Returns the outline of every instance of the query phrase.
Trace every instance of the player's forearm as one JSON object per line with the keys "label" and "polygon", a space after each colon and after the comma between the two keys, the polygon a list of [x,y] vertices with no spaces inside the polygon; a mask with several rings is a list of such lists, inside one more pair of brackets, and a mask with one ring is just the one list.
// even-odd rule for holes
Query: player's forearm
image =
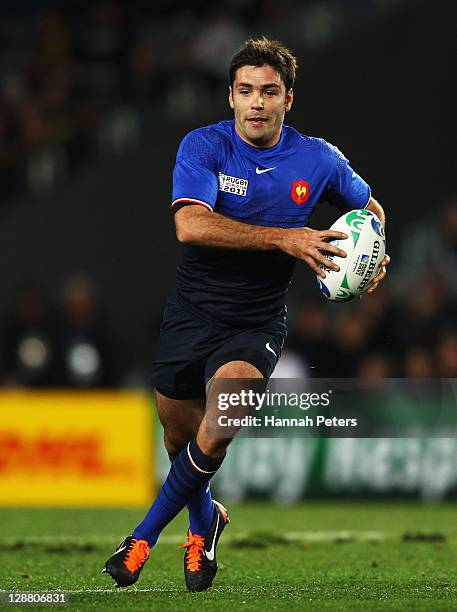
{"label": "player's forearm", "polygon": [[279,228],[274,228],[250,225],[223,216],[217,213],[211,212],[197,206],[186,206],[175,213],[176,234],[180,242],[203,246],[209,246],[219,248],[250,250],[270,250],[280,248],[282,236],[286,230]]}
{"label": "player's forearm", "polygon": [[306,227],[288,229],[257,226],[242,223],[196,206],[187,206],[176,212],[175,217],[176,232],[179,241],[200,246],[204,246],[229,249],[254,250],[270,250],[279,249],[291,256],[305,261],[314,272],[324,278],[325,274],[321,266],[335,270],[339,269],[338,265],[326,257],[325,253],[331,253],[339,257],[345,257],[346,253],[341,249],[328,243],[332,240],[345,240],[348,236],[341,232],[330,230],[317,231]]}
{"label": "player's forearm", "polygon": [[371,197],[366,209],[369,210],[375,214],[376,214],[382,225],[385,229],[385,214],[383,209],[379,202],[372,197]]}

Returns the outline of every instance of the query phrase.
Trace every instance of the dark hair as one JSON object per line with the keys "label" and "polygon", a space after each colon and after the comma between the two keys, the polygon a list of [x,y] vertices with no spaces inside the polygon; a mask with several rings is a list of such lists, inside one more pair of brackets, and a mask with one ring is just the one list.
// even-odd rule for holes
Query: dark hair
{"label": "dark hair", "polygon": [[293,87],[295,80],[296,70],[298,66],[297,61],[291,51],[276,40],[270,40],[264,36],[259,39],[248,39],[234,56],[230,64],[229,71],[230,84],[233,85],[235,78],[236,71],[241,67],[246,65],[260,67],[264,65],[268,65],[274,68],[280,75],[285,85],[286,91]]}

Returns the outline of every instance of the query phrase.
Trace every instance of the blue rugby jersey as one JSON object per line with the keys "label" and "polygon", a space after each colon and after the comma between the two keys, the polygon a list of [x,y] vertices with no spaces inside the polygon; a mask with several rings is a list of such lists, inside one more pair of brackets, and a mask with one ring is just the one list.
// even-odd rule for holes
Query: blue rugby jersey
{"label": "blue rugby jersey", "polygon": [[[259,149],[243,141],[236,132],[234,120],[221,122],[192,131],[182,141],[178,151],[173,177],[173,194],[172,209],[176,211],[182,206],[196,204],[241,222],[256,225],[286,228],[304,227],[318,202],[324,200],[336,205],[342,211],[365,208],[370,198],[370,189],[366,182],[352,170],[348,161],[337,148],[321,139],[305,136],[288,126],[283,126],[279,142],[273,148]],[[251,251],[183,245],[182,259],[177,271],[177,294],[182,303],[202,318],[240,327],[257,326],[278,315],[284,310],[285,300],[296,260],[282,251]]]}

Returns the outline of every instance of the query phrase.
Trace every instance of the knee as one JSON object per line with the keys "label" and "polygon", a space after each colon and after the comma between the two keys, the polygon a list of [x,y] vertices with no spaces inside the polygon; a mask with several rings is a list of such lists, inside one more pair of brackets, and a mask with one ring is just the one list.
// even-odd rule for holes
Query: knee
{"label": "knee", "polygon": [[220,366],[213,376],[214,379],[219,378],[228,378],[251,379],[263,379],[263,375],[255,366],[250,363],[242,361],[231,361]]}
{"label": "knee", "polygon": [[164,434],[164,444],[171,462],[177,457],[177,456],[185,447],[192,438],[185,435],[181,433],[171,432],[166,430]]}
{"label": "knee", "polygon": [[197,443],[201,451],[205,454],[215,459],[223,459],[226,454],[227,448],[231,440],[227,438],[212,438],[204,436],[199,434],[197,438]]}

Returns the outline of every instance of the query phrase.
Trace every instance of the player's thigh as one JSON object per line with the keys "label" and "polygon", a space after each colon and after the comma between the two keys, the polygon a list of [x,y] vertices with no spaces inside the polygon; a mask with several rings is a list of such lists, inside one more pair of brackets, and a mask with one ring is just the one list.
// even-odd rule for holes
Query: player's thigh
{"label": "player's thigh", "polygon": [[167,397],[156,391],[156,403],[158,415],[164,429],[164,434],[165,444],[168,452],[172,454],[182,449],[189,441],[195,437],[203,417],[205,408],[203,399],[180,400]]}

